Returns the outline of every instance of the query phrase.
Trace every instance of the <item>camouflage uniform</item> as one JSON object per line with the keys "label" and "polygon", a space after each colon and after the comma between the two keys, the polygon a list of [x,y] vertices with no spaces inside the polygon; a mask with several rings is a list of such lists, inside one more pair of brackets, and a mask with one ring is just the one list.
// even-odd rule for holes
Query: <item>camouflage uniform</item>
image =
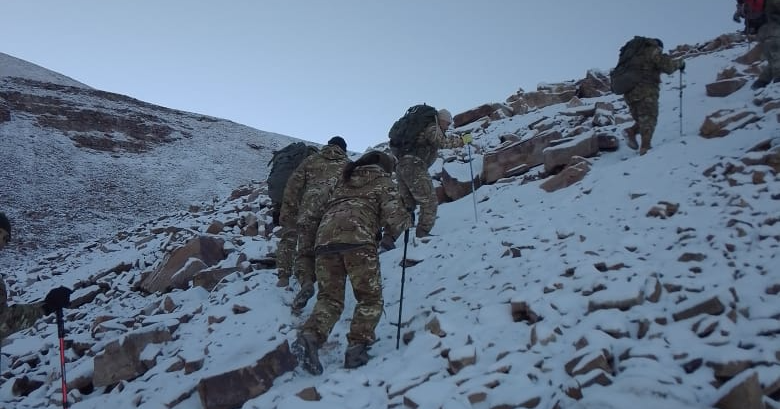
{"label": "camouflage uniform", "polygon": [[279,286],[286,286],[293,271],[293,266],[297,244],[298,232],[294,223],[290,224],[281,221],[284,219],[280,213],[279,222],[281,228],[278,233],[279,237],[279,241],[277,245],[276,255],[277,263],[277,275],[281,284],[276,284]]}
{"label": "camouflage uniform", "polygon": [[319,222],[318,215],[325,203],[348,161],[346,154],[340,147],[333,145],[326,145],[319,153],[307,157],[296,169],[288,180],[284,193],[280,221],[296,234],[294,240],[298,245],[297,257],[295,264],[295,272],[296,278],[301,285],[316,282],[314,267],[314,246],[317,226]]}
{"label": "camouflage uniform", "polygon": [[[16,304],[9,306],[7,304],[7,289],[4,281],[0,277],[0,343],[8,335],[29,327],[33,325],[37,319],[44,315],[42,303],[26,304]],[[4,214],[0,212],[0,219],[2,219],[2,224],[9,226],[9,230],[0,227],[0,248],[1,250],[10,239],[10,225]]]}
{"label": "camouflage uniform", "polygon": [[624,97],[635,123],[629,130],[632,139],[634,134],[638,132],[641,136],[640,154],[645,154],[651,147],[651,140],[657,123],[660,80],[661,73],[671,74],[681,67],[682,62],[663,54],[660,47],[651,47],[633,58],[640,60],[632,62],[632,66],[641,74],[641,79],[634,88],[626,93]]}
{"label": "camouflage uniform", "polygon": [[376,234],[382,226],[387,226],[393,237],[397,237],[412,224],[410,215],[401,204],[398,191],[390,176],[395,160],[382,152],[370,152],[346,167],[344,179],[339,181],[324,211],[316,236],[317,277],[319,290],[312,314],[303,326],[303,332],[313,334],[319,347],[324,343],[344,309],[345,281],[349,278],[357,302],[347,337],[350,344],[369,345],[375,341],[375,328],[380,319],[383,308],[380,269],[377,252]]}
{"label": "camouflage uniform", "polygon": [[41,302],[30,304],[21,304],[7,305],[7,292],[5,282],[0,278],[0,342],[6,337],[11,334],[27,328],[33,325],[37,319],[43,316],[44,312],[42,307],[43,303]]}
{"label": "camouflage uniform", "polygon": [[418,237],[429,235],[435,223],[438,205],[438,201],[428,169],[436,160],[439,149],[444,148],[461,147],[462,143],[460,138],[449,139],[445,135],[437,121],[433,121],[420,135],[413,151],[407,154],[393,153],[399,157],[396,173],[402,202],[407,209],[414,209],[419,203],[420,211],[416,231]]}
{"label": "camouflage uniform", "polygon": [[767,22],[760,29],[758,33],[759,39],[761,41],[762,51],[768,63],[762,70],[756,83],[758,87],[764,86],[773,81],[780,81],[780,0],[766,0],[765,5],[765,11]]}

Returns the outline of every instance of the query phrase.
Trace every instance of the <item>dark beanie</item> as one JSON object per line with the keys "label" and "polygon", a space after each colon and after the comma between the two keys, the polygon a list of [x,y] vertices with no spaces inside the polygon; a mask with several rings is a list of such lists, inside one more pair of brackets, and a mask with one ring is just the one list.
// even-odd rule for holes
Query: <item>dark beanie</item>
{"label": "dark beanie", "polygon": [[338,136],[334,136],[329,140],[327,144],[330,145],[334,145],[340,147],[345,153],[347,149],[347,147],[345,140],[342,137]]}

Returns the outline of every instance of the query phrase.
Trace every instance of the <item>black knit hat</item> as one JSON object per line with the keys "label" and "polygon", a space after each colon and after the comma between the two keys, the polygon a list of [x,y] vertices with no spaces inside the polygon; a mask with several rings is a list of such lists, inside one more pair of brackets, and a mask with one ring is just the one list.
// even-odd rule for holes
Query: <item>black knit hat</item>
{"label": "black knit hat", "polygon": [[8,239],[10,242],[11,238],[11,225],[9,220],[4,213],[0,212],[0,229],[2,229],[6,231],[8,235]]}
{"label": "black knit hat", "polygon": [[347,145],[345,141],[342,137],[338,136],[334,136],[326,143],[329,145],[334,145],[340,147],[345,153],[347,149]]}
{"label": "black knit hat", "polygon": [[661,40],[657,38],[654,39],[658,46],[659,47],[662,49],[664,48],[664,44],[663,44],[662,40]]}

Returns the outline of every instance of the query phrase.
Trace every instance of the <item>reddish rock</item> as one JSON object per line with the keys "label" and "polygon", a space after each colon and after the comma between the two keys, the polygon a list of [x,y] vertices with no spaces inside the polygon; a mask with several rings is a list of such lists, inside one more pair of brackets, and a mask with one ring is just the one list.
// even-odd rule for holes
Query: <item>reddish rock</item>
{"label": "reddish rock", "polygon": [[197,387],[201,403],[205,409],[229,409],[241,407],[245,402],[266,392],[272,387],[274,380],[284,373],[294,370],[297,365],[297,361],[295,357],[290,351],[286,340],[258,360],[255,364],[217,375],[201,379]]}

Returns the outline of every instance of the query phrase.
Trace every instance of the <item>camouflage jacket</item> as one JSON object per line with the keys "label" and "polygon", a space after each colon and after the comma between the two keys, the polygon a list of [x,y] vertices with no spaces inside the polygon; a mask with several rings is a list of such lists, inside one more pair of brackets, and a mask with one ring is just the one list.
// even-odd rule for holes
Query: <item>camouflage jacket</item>
{"label": "camouflage jacket", "polygon": [[401,204],[397,186],[391,179],[390,175],[377,164],[356,167],[350,180],[340,180],[337,185],[325,209],[318,229],[316,243],[316,247],[346,245],[377,245],[377,232],[384,226],[388,227],[392,236],[396,238],[411,225],[411,217]]}
{"label": "camouflage jacket", "polygon": [[7,305],[7,296],[6,287],[4,281],[0,278],[0,342],[9,335],[16,332],[27,328],[33,325],[37,319],[43,316],[44,312],[42,307],[42,303],[26,304],[21,304]]}
{"label": "camouflage jacket", "polygon": [[434,163],[437,157],[439,149],[446,148],[451,148],[464,146],[460,138],[448,138],[441,129],[437,122],[435,121],[428,126],[423,131],[418,138],[413,151],[411,154],[421,159],[429,167]]}
{"label": "camouflage jacket", "polygon": [[637,85],[656,85],[661,83],[660,73],[671,74],[681,67],[681,62],[673,59],[669,56],[663,53],[659,47],[647,47],[641,54],[637,55],[631,63],[631,67],[639,73]]}
{"label": "camouflage jacket", "polygon": [[326,145],[319,153],[308,156],[296,169],[289,178],[285,187],[280,215],[280,225],[287,227],[291,227],[297,224],[311,225],[313,216],[311,212],[324,206],[332,190],[349,160],[342,149],[334,145]]}

